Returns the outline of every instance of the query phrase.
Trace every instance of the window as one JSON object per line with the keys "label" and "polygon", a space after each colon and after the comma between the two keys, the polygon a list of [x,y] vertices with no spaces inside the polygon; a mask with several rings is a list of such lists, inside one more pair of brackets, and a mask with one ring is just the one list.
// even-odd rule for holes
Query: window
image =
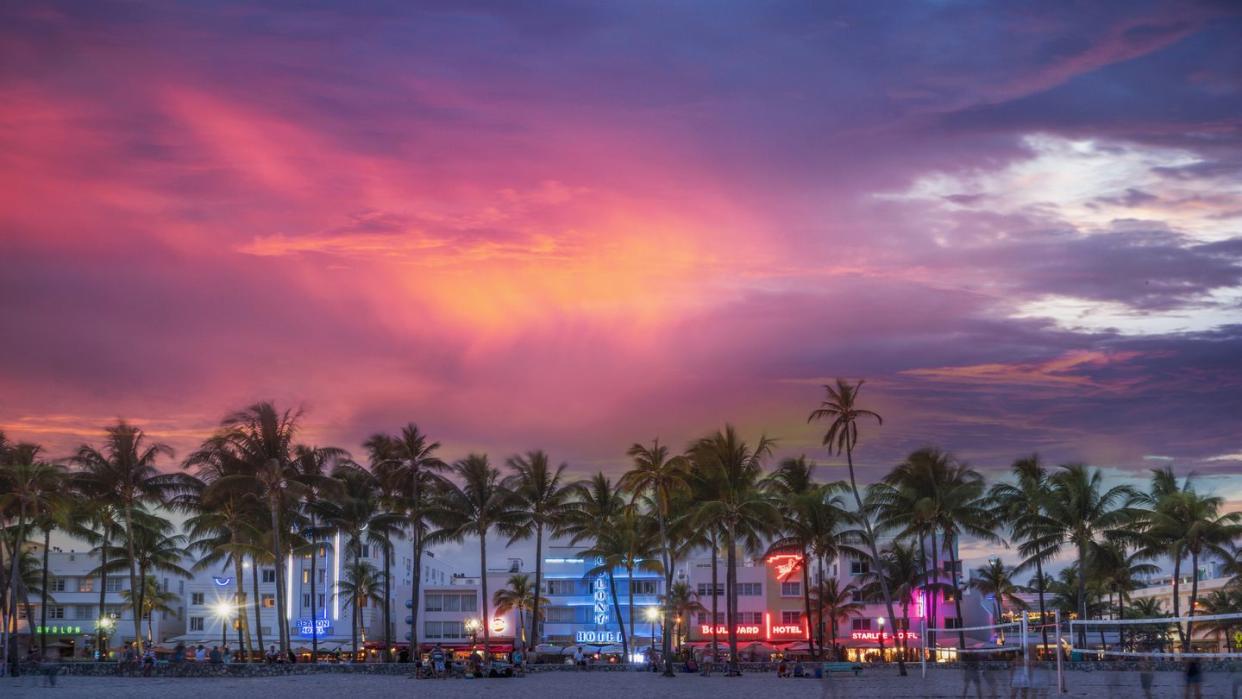
{"label": "window", "polygon": [[321,569],[317,571],[318,573],[318,584],[324,584],[326,580],[326,570]]}
{"label": "window", "polygon": [[943,599],[945,603],[955,602],[957,598],[955,593],[949,589],[944,592]]}
{"label": "window", "polygon": [[204,617],[192,617],[189,618],[189,627],[190,631],[198,631],[200,632],[204,630]]}
{"label": "window", "polygon": [[869,574],[869,562],[864,560],[852,560],[850,563],[850,571],[852,576],[860,576]]}
{"label": "window", "polygon": [[424,610],[429,612],[434,611],[442,611],[443,607],[443,595],[438,593],[428,593],[425,597],[425,603]]}
{"label": "window", "polygon": [[852,630],[857,631],[867,631],[871,630],[871,619],[862,619],[856,618],[852,620]]}
{"label": "window", "polygon": [[370,548],[369,544],[363,544],[361,548],[361,558],[370,558]]}
{"label": "window", "polygon": [[[713,589],[711,583],[699,583],[697,587],[697,594],[701,597],[713,596],[712,591]],[[717,583],[715,590],[715,596],[724,596],[724,583]]]}
{"label": "window", "polygon": [[319,557],[321,558],[325,558],[326,554],[326,546],[322,545],[319,548]]}
{"label": "window", "polygon": [[559,607],[548,607],[546,611],[545,623],[574,623],[578,621],[577,609],[590,609],[586,607],[581,607],[577,608],[573,607],[557,606]]}
{"label": "window", "polygon": [[124,584],[125,582],[123,578],[114,576],[110,576],[107,580],[105,588],[105,592],[119,592],[124,589]]}
{"label": "window", "polygon": [[799,625],[801,624],[803,612],[795,610],[782,610],[781,615],[781,623],[785,625]]}
{"label": "window", "polygon": [[576,581],[572,580],[547,580],[548,595],[578,595]]}
{"label": "window", "polygon": [[856,588],[852,590],[851,598],[853,602],[857,603],[861,603],[865,602],[864,592],[860,589]]}
{"label": "window", "polygon": [[757,582],[753,582],[751,583],[737,583],[738,596],[762,596],[762,584]]}
{"label": "window", "polygon": [[[701,625],[706,625],[710,624],[713,617],[710,612],[702,613],[702,612],[698,614],[698,623]],[[715,624],[723,624],[725,619],[725,613],[718,612],[715,616]]]}
{"label": "window", "polygon": [[653,595],[657,594],[657,581],[653,580],[631,580],[631,595]]}
{"label": "window", "polygon": [[50,619],[65,619],[65,607],[61,606],[47,606],[47,617]]}
{"label": "window", "polygon": [[302,598],[302,606],[305,608],[309,608],[311,605],[311,597],[310,593],[303,593]]}
{"label": "window", "polygon": [[763,612],[738,612],[737,614],[738,624],[748,624],[757,625],[763,623]]}
{"label": "window", "polygon": [[83,577],[78,579],[78,592],[95,592],[95,579],[92,577]]}
{"label": "window", "polygon": [[302,584],[309,584],[311,577],[309,569],[302,569]]}
{"label": "window", "polygon": [[802,592],[801,583],[800,581],[795,581],[791,582],[781,582],[781,596],[788,597],[797,596],[801,596]]}
{"label": "window", "polygon": [[265,608],[275,608],[275,596],[272,594],[265,594],[267,593],[261,595],[261,606]]}
{"label": "window", "polygon": [[450,594],[450,595],[443,595],[443,611],[461,611],[461,595]]}
{"label": "window", "polygon": [[191,605],[204,605],[205,601],[205,594],[202,592],[192,592],[191,595]]}
{"label": "window", "polygon": [[76,609],[76,618],[80,620],[89,620],[94,619],[97,611],[97,607],[89,605],[79,605]]}
{"label": "window", "polygon": [[261,572],[261,581],[264,583],[274,583],[276,580],[276,573],[275,569],[264,568]]}
{"label": "window", "polygon": [[49,580],[49,592],[64,592],[66,589],[66,578],[60,577],[54,577]]}
{"label": "window", "polygon": [[431,639],[458,639],[465,638],[467,635],[465,631],[464,622],[456,621],[430,621],[425,622],[424,633],[424,638]]}
{"label": "window", "polygon": [[961,619],[956,617],[952,618],[948,618],[946,617],[943,621],[943,628],[947,629],[958,628],[962,626]]}
{"label": "window", "polygon": [[909,630],[909,619],[898,618],[892,620],[892,627],[897,630]]}
{"label": "window", "polygon": [[477,598],[472,594],[467,595],[462,595],[461,606],[461,611],[468,612],[477,611]]}
{"label": "window", "polygon": [[317,602],[317,607],[322,609],[325,605],[325,595],[319,592]]}

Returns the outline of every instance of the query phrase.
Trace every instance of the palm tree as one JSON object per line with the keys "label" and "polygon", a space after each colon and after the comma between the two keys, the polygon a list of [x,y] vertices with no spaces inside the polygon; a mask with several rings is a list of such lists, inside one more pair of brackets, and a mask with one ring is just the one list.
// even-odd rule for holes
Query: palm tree
{"label": "palm tree", "polygon": [[421,564],[429,530],[428,513],[434,494],[444,487],[444,480],[440,475],[450,467],[434,454],[441,446],[439,442],[433,442],[412,422],[406,425],[397,436],[378,434],[372,436],[364,445],[370,453],[375,468],[381,472],[392,471],[394,477],[404,484],[405,494],[403,508],[413,545],[413,562],[411,600],[411,628],[410,645],[412,658],[418,659],[418,622],[422,576]]}
{"label": "palm tree", "polygon": [[[842,379],[837,379],[835,386],[825,385],[826,397],[818,409],[811,412],[807,421],[829,420],[829,425],[822,442],[829,452],[839,455],[843,450],[846,455],[851,489],[854,496],[858,516],[864,528],[865,539],[869,546],[872,560],[881,560],[869,514],[864,509],[862,498],[857,484],[852,453],[858,442],[858,419],[871,418],[882,425],[882,417],[877,413],[857,407],[856,403],[863,381],[853,385]],[[887,589],[887,583],[882,576],[880,582],[888,618],[894,618],[894,608],[891,592]],[[899,675],[907,676],[904,659],[898,658]]]}
{"label": "palm tree", "polygon": [[504,486],[499,471],[490,465],[486,455],[472,454],[453,464],[453,472],[462,483],[449,483],[439,494],[428,516],[441,529],[428,537],[429,542],[451,541],[460,543],[468,537],[477,537],[479,541],[482,618],[485,657],[491,660],[490,637],[491,619],[488,608],[489,602],[487,580],[486,539],[491,531],[510,536],[518,530],[521,515],[512,492]]}
{"label": "palm tree", "polygon": [[[634,628],[633,599],[634,586],[633,571],[639,569],[663,573],[661,565],[650,557],[654,555],[657,547],[652,537],[642,530],[639,516],[630,508],[616,515],[609,526],[602,531],[592,547],[580,552],[583,558],[593,558],[599,563],[585,573],[588,578],[607,574],[614,605],[614,610],[621,633],[624,658],[629,658],[629,639],[633,638]],[[626,569],[629,590],[628,601],[629,629],[627,633],[619,605],[615,575],[617,568]]]}
{"label": "palm tree", "polygon": [[[573,492],[572,485],[566,481],[564,473],[567,468],[565,462],[553,468],[546,453],[537,449],[524,455],[517,455],[507,459],[507,465],[513,472],[505,481],[505,487],[514,492],[518,514],[516,521],[517,528],[508,543],[512,544],[519,540],[534,538],[536,543],[535,564],[535,589],[542,592],[542,547],[545,530],[555,536],[564,520],[567,507]],[[537,645],[540,637],[538,625],[540,598],[535,595],[532,613],[531,646]]]}
{"label": "palm tree", "polygon": [[384,574],[367,561],[355,557],[344,566],[342,579],[337,582],[337,597],[344,600],[347,606],[351,607],[351,636],[353,652],[351,662],[357,661],[360,648],[359,643],[359,628],[362,623],[362,608],[383,603],[384,583]]}
{"label": "palm tree", "polygon": [[[673,501],[689,489],[686,458],[679,456],[670,456],[667,446],[661,445],[658,439],[654,439],[651,447],[636,442],[626,451],[634,466],[621,477],[620,487],[632,493],[631,505],[639,497],[647,497],[658,528],[661,559],[664,575],[664,591],[671,591],[675,566],[674,543],[672,536]],[[665,608],[663,618],[663,633],[662,648],[665,665],[663,677],[675,677],[669,632],[671,620],[671,611]]]}
{"label": "palm tree", "polygon": [[[1236,614],[1242,611],[1242,591],[1235,588],[1226,588],[1213,591],[1198,602],[1200,608],[1207,616]],[[1207,629],[1207,633],[1216,636],[1219,646],[1225,646],[1225,652],[1234,652],[1233,633],[1239,623],[1237,619],[1200,622]]]}
{"label": "palm tree", "polygon": [[[720,620],[719,603],[723,593],[719,576],[720,546],[725,534],[719,523],[704,522],[700,516],[703,504],[720,500],[721,484],[709,469],[695,462],[694,453],[689,453],[685,459],[689,466],[689,489],[678,492],[670,505],[670,512],[680,513],[669,522],[669,538],[679,544],[679,549],[686,554],[698,549],[707,549],[711,552],[710,574],[711,578],[712,654],[713,658],[720,658]],[[666,655],[665,676],[671,676],[672,655]],[[667,639],[671,614],[665,612],[665,634]]]}
{"label": "palm tree", "polygon": [[1019,552],[1024,558],[1015,572],[1034,567],[1043,646],[1048,648],[1048,633],[1046,616],[1044,563],[1060,553],[1062,542],[1057,524],[1047,516],[1047,500],[1050,490],[1048,475],[1036,454],[1015,461],[1011,467],[1012,483],[1003,482],[992,485],[989,495],[1002,515],[1001,520],[1006,523]]}
{"label": "palm tree", "polygon": [[[1145,646],[1149,648],[1153,645],[1157,646],[1160,652],[1163,652],[1168,639],[1169,630],[1167,625],[1155,625],[1141,624],[1131,631],[1131,641],[1143,641]],[[1153,619],[1167,616],[1160,599],[1153,597],[1134,599],[1129,606],[1129,614],[1130,618]]]}
{"label": "palm tree", "polygon": [[[1174,560],[1174,616],[1180,616],[1180,604],[1178,594],[1181,559],[1189,553],[1192,571],[1191,592],[1187,617],[1194,617],[1200,576],[1198,566],[1201,556],[1206,553],[1228,561],[1231,553],[1229,547],[1237,536],[1242,533],[1242,513],[1220,513],[1226,501],[1222,497],[1201,495],[1194,490],[1191,477],[1187,478],[1182,488],[1176,488],[1176,480],[1171,470],[1154,472],[1151,497],[1144,499],[1154,506],[1143,513],[1148,521],[1144,534],[1150,548],[1168,553]],[[1179,635],[1185,650],[1193,640],[1193,618],[1187,622],[1185,632],[1178,626]]]}
{"label": "palm tree", "polygon": [[724,531],[726,552],[726,619],[731,655],[728,675],[739,676],[737,627],[737,552],[740,545],[750,552],[758,552],[764,538],[778,531],[781,524],[780,510],[760,485],[763,478],[762,460],[771,453],[772,441],[762,436],[753,448],[740,438],[732,426],[726,425],[725,429],[698,440],[690,446],[694,460],[717,480],[720,499],[702,503],[696,516],[700,524],[719,526]]}
{"label": "palm tree", "polygon": [[[18,612],[19,588],[23,587],[21,568],[23,545],[31,525],[38,523],[40,517],[50,514],[58,505],[64,478],[63,467],[42,461],[39,457],[41,446],[25,443],[5,448],[3,455],[5,463],[0,471],[0,513],[6,519],[15,521],[9,546],[9,577],[4,607],[6,620],[13,620]],[[6,623],[0,641],[4,643],[4,658],[8,659],[10,640],[10,623]],[[16,644],[12,645],[12,662],[16,662]]]}
{"label": "palm tree", "polygon": [[[993,558],[984,566],[977,568],[969,583],[969,587],[978,590],[981,594],[992,597],[994,624],[1003,624],[1003,612],[1007,602],[1009,607],[1019,610],[1027,610],[1028,604],[1017,595],[1028,589],[1016,583],[1013,577],[1018,569],[1006,565],[998,558]],[[1004,629],[998,629],[1000,644],[1004,644]]]}
{"label": "palm tree", "polygon": [[288,601],[285,597],[285,566],[280,564],[289,554],[283,533],[292,528],[293,508],[304,499],[306,488],[297,478],[293,465],[295,441],[302,413],[298,411],[278,411],[271,402],[260,402],[224,417],[217,437],[233,459],[241,463],[246,473],[236,477],[253,479],[258,488],[259,496],[266,505],[270,522],[271,550],[274,562],[276,588],[275,595],[281,653],[289,652]]}
{"label": "palm tree", "polygon": [[534,641],[528,642],[526,631],[525,620],[528,614],[532,620],[532,626],[536,625],[539,618],[535,615],[542,613],[540,602],[547,603],[546,599],[537,599],[543,596],[536,594],[537,588],[533,588],[529,576],[522,574],[514,574],[508,580],[508,587],[495,592],[493,598],[495,613],[499,615],[513,611],[517,614],[519,630],[518,638],[524,644],[535,646]]}
{"label": "palm tree", "polygon": [[[109,553],[109,564],[114,572],[130,567],[136,569],[139,581],[145,581],[152,573],[164,573],[187,579],[193,575],[181,565],[187,545],[186,537],[174,533],[175,527],[169,520],[137,508],[133,513],[132,525],[123,535],[123,545],[117,546]],[[140,623],[147,605],[145,597],[146,588],[141,586],[131,589],[129,597],[131,605]],[[101,572],[97,569],[88,574],[93,577]],[[135,640],[141,644],[141,636]]]}
{"label": "palm tree", "polygon": [[[1098,586],[1107,591],[1111,609],[1113,595],[1117,595],[1117,619],[1124,619],[1126,595],[1138,587],[1140,577],[1159,573],[1159,566],[1139,561],[1147,555],[1142,550],[1132,553],[1122,540],[1112,540],[1104,542],[1091,542],[1088,558],[1088,575]],[[1120,631],[1120,639],[1124,645],[1124,626]]]}
{"label": "palm tree", "polygon": [[142,615],[147,621],[147,643],[153,643],[153,614],[158,612],[165,616],[177,614],[172,605],[180,599],[177,594],[167,590],[162,590],[154,576],[148,575],[143,578],[139,600],[136,601],[130,590],[121,590],[121,597],[132,605],[141,605]]}
{"label": "palm tree", "polygon": [[[1057,523],[1060,540],[1075,546],[1078,571],[1086,570],[1090,546],[1097,534],[1108,536],[1134,520],[1134,514],[1130,507],[1137,495],[1130,486],[1120,485],[1104,490],[1102,473],[1097,469],[1091,469],[1081,464],[1065,464],[1050,479],[1050,494],[1047,501],[1047,514],[1049,521]],[[1080,619],[1088,619],[1087,575],[1075,575],[1077,588],[1075,600],[1079,606],[1076,611]],[[1086,645],[1086,627],[1080,629],[1080,645]]]}
{"label": "palm tree", "polygon": [[[162,456],[173,457],[173,450],[163,443],[146,443],[144,432],[136,426],[121,421],[106,429],[106,439],[102,450],[86,445],[81,446],[70,461],[80,468],[80,477],[90,491],[116,507],[123,516],[124,534],[128,550],[130,590],[138,588],[137,552],[132,548],[137,540],[134,530],[135,512],[145,505],[161,505],[172,496],[193,488],[182,474],[163,474],[156,468],[157,461]],[[141,614],[134,608],[134,624],[135,642],[141,651]]]}
{"label": "palm tree", "polygon": [[678,641],[676,651],[680,653],[681,645],[682,629],[689,624],[693,615],[705,611],[705,607],[699,602],[697,593],[691,589],[688,583],[676,581],[670,589],[670,593],[665,597],[663,606],[672,614],[676,627],[673,635],[677,637]]}
{"label": "palm tree", "polygon": [[908,634],[909,628],[909,604],[914,595],[919,591],[925,580],[925,575],[920,564],[921,553],[914,546],[895,541],[882,551],[880,561],[873,564],[864,584],[863,593],[867,598],[874,599],[880,596],[882,589],[878,582],[881,577],[887,578],[888,586],[894,596],[901,600],[901,610],[900,625],[895,620],[893,636],[902,656],[909,658]]}
{"label": "palm tree", "polygon": [[[782,461],[774,473],[766,480],[765,485],[780,504],[784,537],[769,545],[769,554],[792,549],[801,557],[802,588],[805,614],[808,626],[812,623],[810,598],[809,553],[811,542],[817,533],[816,527],[822,520],[816,518],[817,511],[822,509],[823,500],[813,480],[815,464],[807,461],[804,455],[797,458],[788,458]],[[808,634],[809,648],[812,657],[816,657],[815,634]]]}
{"label": "palm tree", "polygon": [[[341,481],[331,475],[337,469],[350,463],[348,453],[341,449],[300,446],[296,448],[296,457],[293,467],[295,477],[304,487],[304,499],[302,504],[309,524],[304,535],[309,538],[307,549],[311,561],[310,578],[312,658],[318,660],[318,623],[313,620],[319,618],[317,581],[320,553],[324,549],[319,542],[322,535],[320,518],[322,514],[321,503],[331,502],[342,494],[343,486]],[[387,635],[389,627],[388,608],[386,601],[385,612],[385,653],[387,658],[391,646]],[[390,581],[387,552],[386,548],[384,579],[386,586]],[[386,588],[385,600],[391,599]],[[326,619],[326,607],[321,611]]]}
{"label": "palm tree", "polygon": [[841,587],[836,578],[821,579],[817,588],[815,604],[819,610],[821,619],[826,616],[830,620],[832,644],[834,651],[834,659],[840,659],[836,641],[839,623],[862,614],[865,605],[861,602],[855,601],[854,593],[857,588],[852,584]]}

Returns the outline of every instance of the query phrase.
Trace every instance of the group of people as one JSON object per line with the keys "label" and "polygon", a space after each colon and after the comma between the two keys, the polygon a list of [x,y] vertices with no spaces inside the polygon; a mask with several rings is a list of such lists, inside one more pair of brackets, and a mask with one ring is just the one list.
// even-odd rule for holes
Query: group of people
{"label": "group of people", "polygon": [[480,651],[471,652],[463,661],[455,661],[442,645],[438,643],[429,652],[425,663],[420,662],[417,676],[425,678],[442,679],[453,677],[475,678],[490,677],[524,676],[526,668],[526,656],[520,647],[510,652],[506,662],[487,659]]}

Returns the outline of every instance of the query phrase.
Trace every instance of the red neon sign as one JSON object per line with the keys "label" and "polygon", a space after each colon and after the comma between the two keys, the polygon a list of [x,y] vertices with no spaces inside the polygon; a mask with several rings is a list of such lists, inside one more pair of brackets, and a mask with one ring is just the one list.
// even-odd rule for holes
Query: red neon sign
{"label": "red neon sign", "polygon": [[[851,633],[851,639],[858,641],[880,641],[882,636],[883,640],[888,641],[893,640],[894,636],[891,632],[865,631],[855,631]],[[898,631],[896,635],[896,639],[919,640],[919,633],[911,631],[907,632]]]}
{"label": "red neon sign", "polygon": [[809,627],[804,625],[800,622],[796,624],[772,624],[770,612],[765,612],[764,617],[766,634],[765,638],[768,640],[775,640],[779,638],[796,638],[809,639]]}
{"label": "red neon sign", "polygon": [[[761,630],[758,625],[749,624],[735,625],[736,634],[740,636],[760,636]],[[713,629],[711,624],[700,624],[700,633],[704,636],[709,636],[713,634]],[[727,626],[722,624],[716,626],[715,633],[721,635],[727,635],[728,631]]]}
{"label": "red neon sign", "polygon": [[776,554],[767,558],[766,562],[774,568],[775,575],[780,582],[785,582],[795,572],[799,570],[803,562],[803,558],[801,554]]}

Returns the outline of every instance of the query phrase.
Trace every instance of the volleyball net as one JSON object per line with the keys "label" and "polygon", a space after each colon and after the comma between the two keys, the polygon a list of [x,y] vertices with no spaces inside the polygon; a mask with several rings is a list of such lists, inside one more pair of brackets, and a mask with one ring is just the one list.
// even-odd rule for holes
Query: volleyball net
{"label": "volleyball net", "polygon": [[1065,641],[1073,657],[1085,659],[1224,659],[1231,660],[1242,659],[1242,649],[1235,641],[1236,636],[1242,633],[1242,613],[1149,618],[1069,620]]}

